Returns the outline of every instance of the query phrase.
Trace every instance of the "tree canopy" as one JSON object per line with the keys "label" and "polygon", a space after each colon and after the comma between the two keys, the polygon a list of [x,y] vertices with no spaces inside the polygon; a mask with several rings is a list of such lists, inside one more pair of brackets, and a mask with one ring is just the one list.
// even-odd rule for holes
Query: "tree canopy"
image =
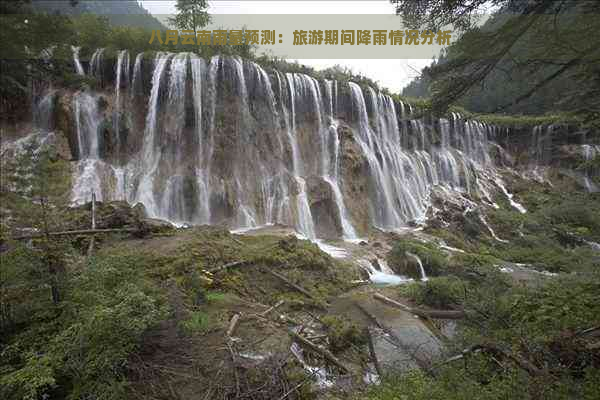
{"label": "tree canopy", "polygon": [[169,19],[169,22],[179,29],[186,30],[193,30],[195,33],[198,29],[207,25],[210,21],[210,17],[207,11],[208,7],[208,2],[205,0],[178,0],[175,6],[177,10],[177,14],[173,17]]}
{"label": "tree canopy", "polygon": [[[482,103],[486,109],[474,110],[489,112],[518,112],[523,102],[535,100],[529,111],[535,113],[550,111],[568,111],[581,116],[587,123],[596,123],[600,113],[600,86],[599,73],[600,47],[600,22],[597,15],[600,10],[600,3],[595,1],[541,0],[525,2],[513,0],[495,0],[491,1],[475,0],[423,0],[409,1],[395,0],[396,11],[410,27],[434,28],[447,24],[454,24],[456,29],[464,32],[460,40],[451,45],[437,63],[424,71],[423,83],[428,84],[434,109],[439,112],[445,110],[451,104],[462,102],[468,106],[477,108]],[[477,26],[477,11],[486,4],[497,6],[497,12],[482,26]],[[414,84],[409,91],[422,94],[424,90],[415,91]]]}

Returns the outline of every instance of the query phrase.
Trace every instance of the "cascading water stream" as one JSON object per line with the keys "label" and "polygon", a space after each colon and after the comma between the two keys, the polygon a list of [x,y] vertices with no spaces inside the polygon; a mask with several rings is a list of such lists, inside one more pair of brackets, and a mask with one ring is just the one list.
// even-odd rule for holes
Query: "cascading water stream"
{"label": "cascading water stream", "polygon": [[125,50],[123,50],[118,53],[118,57],[115,74],[116,75],[115,92],[115,103],[113,121],[113,127],[116,144],[116,153],[118,159],[121,151],[120,122],[121,122],[121,92],[122,86],[129,87],[129,53]]}
{"label": "cascading water stream", "polygon": [[[340,217],[342,229],[343,238],[349,240],[353,240],[357,239],[357,234],[350,220],[348,211],[347,211],[339,184],[339,167],[340,143],[337,131],[337,124],[335,120],[334,110],[333,106],[334,102],[333,95],[334,95],[333,82],[328,80],[325,83],[327,97],[329,106],[328,111],[328,117],[330,121],[330,125],[328,129],[324,130],[322,135],[323,139],[322,143],[323,165],[323,179],[331,186]],[[331,152],[333,156],[329,153],[330,143],[332,147]],[[330,159],[333,158],[333,163]]]}
{"label": "cascading water stream", "polygon": [[149,216],[154,217],[158,217],[160,213],[155,197],[154,186],[154,175],[158,166],[159,158],[155,141],[157,126],[158,103],[160,91],[160,86],[163,79],[167,64],[174,54],[158,52],[156,57],[154,70],[152,80],[152,88],[148,103],[148,114],[147,114],[141,158],[141,170],[143,174],[141,181],[137,189],[136,198],[136,202],[140,202],[144,205]]}
{"label": "cascading water stream", "polygon": [[306,192],[306,184],[304,179],[300,176],[304,170],[301,158],[299,152],[298,144],[296,136],[296,115],[295,111],[296,93],[296,77],[292,74],[288,73],[286,76],[288,82],[290,103],[290,122],[287,128],[287,133],[292,150],[293,164],[293,174],[298,188],[297,201],[297,209],[298,219],[297,226],[301,234],[310,239],[315,239],[316,235],[311,211]]}
{"label": "cascading water stream", "polygon": [[79,58],[80,47],[72,46],[71,46],[73,54],[73,58],[75,69],[75,70],[78,75],[85,76],[85,72]]}
{"label": "cascading water stream", "polygon": [[412,253],[408,252],[406,252],[406,255],[411,258],[412,258],[417,262],[421,276],[421,281],[428,281],[428,278],[425,272],[421,259],[416,255]]}

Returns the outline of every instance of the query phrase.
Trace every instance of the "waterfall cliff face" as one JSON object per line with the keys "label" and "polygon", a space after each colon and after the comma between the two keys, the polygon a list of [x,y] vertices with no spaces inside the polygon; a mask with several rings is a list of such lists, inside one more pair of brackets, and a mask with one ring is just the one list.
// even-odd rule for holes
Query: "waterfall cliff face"
{"label": "waterfall cliff face", "polygon": [[[255,63],[237,58],[217,56],[207,61],[188,53],[131,54],[126,51],[118,52],[110,68],[103,48],[96,51],[88,64],[80,62],[76,48],[74,63],[77,72],[96,77],[102,82],[97,92],[87,88],[73,95],[74,132],[78,150],[73,202],[88,202],[93,190],[100,199],[142,203],[151,217],[166,219],[179,224],[224,224],[237,228],[248,228],[268,224],[290,225],[307,238],[336,238],[355,239],[372,227],[394,230],[425,217],[431,188],[438,185],[479,198],[485,191],[480,184],[479,173],[492,165],[489,149],[497,132],[496,128],[454,115],[449,120],[418,116],[410,107],[370,88],[353,83],[319,80],[304,74],[267,71]],[[106,77],[111,70],[115,77]]]}

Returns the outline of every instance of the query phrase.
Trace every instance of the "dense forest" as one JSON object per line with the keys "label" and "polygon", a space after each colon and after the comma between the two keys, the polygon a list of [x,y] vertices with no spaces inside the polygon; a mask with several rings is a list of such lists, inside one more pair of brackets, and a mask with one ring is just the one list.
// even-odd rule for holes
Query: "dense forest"
{"label": "dense forest", "polygon": [[[465,91],[460,98],[453,97],[456,103],[473,112],[536,115],[548,113],[571,113],[580,114],[590,122],[597,120],[598,106],[595,100],[598,96],[598,64],[599,56],[596,46],[585,47],[589,43],[596,43],[596,21],[586,15],[594,15],[598,11],[596,2],[557,1],[553,2],[539,2],[543,8],[539,21],[524,21],[530,24],[517,39],[510,38],[510,32],[503,32],[508,24],[518,24],[517,18],[529,8],[528,2],[497,2],[501,6],[482,26],[471,28],[462,38],[447,49],[432,65],[422,71],[422,75],[408,85],[403,92],[405,96],[421,98],[444,97],[444,85],[458,77],[454,74],[462,68],[460,73],[473,74],[471,83],[465,86]],[[476,59],[489,56],[494,63],[484,75],[476,75],[475,63],[467,63],[461,68],[461,59]],[[516,40],[508,52],[502,52],[502,44],[508,40]],[[582,85],[587,88],[582,91]]]}
{"label": "dense forest", "polygon": [[[0,65],[0,397],[6,399],[71,399],[430,400],[505,399],[594,400],[600,398],[600,29],[599,2],[560,0],[391,0],[406,27],[435,30],[452,23],[460,37],[398,95],[343,65],[321,70],[257,52],[255,45],[150,44],[151,31],[167,29],[135,1],[63,1],[19,0],[0,4],[0,37]],[[170,25],[179,29],[199,30],[210,21],[206,0],[178,0]],[[485,24],[478,24],[477,9],[493,4],[495,13]]]}
{"label": "dense forest", "polygon": [[111,2],[103,1],[89,1],[91,0],[73,2],[69,0],[56,1],[38,0],[33,0],[31,3],[35,10],[52,14],[62,14],[74,16],[85,14],[92,14],[98,16],[105,16],[110,24],[114,26],[135,27],[141,28],[147,30],[164,30],[167,28],[154,17],[136,1],[115,1]]}

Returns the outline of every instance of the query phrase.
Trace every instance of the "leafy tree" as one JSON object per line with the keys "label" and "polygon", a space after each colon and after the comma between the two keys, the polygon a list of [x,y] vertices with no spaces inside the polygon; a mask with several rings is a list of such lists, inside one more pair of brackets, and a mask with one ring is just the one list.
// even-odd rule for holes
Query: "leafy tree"
{"label": "leafy tree", "polygon": [[176,16],[169,19],[169,22],[179,29],[184,30],[193,30],[196,34],[199,29],[207,25],[210,21],[210,17],[207,11],[208,3],[206,0],[178,0],[175,6],[177,10]]}
{"label": "leafy tree", "polygon": [[25,143],[22,148],[14,149],[15,153],[12,157],[8,156],[2,166],[2,185],[1,192],[4,206],[3,213],[3,220],[11,219],[13,226],[18,226],[27,230],[40,233],[41,237],[36,247],[41,249],[41,259],[46,269],[45,275],[51,290],[52,300],[56,304],[60,301],[59,284],[59,277],[64,269],[64,261],[65,249],[60,241],[50,236],[51,232],[57,229],[63,219],[62,211],[67,205],[69,193],[69,168],[67,162],[58,158],[55,152],[48,146],[44,145],[42,137],[42,145],[35,140]]}
{"label": "leafy tree", "polygon": [[[486,112],[515,111],[519,104],[535,96],[541,100],[533,111],[548,107],[574,112],[590,124],[597,124],[600,113],[600,82],[598,78],[600,54],[600,21],[595,17],[600,10],[600,3],[593,1],[540,0],[525,2],[514,0],[419,0],[415,1],[391,0],[397,6],[397,12],[409,26],[436,30],[445,25],[452,24],[456,32],[464,32],[462,37],[447,49],[446,60],[438,63],[426,71],[431,78],[432,102],[434,110],[442,112],[451,104],[455,103],[469,95],[479,94],[478,99],[482,99],[491,84],[498,95],[487,102],[495,107],[486,109]],[[477,27],[477,12],[487,3],[500,8],[490,21],[481,27]],[[570,81],[573,88],[566,88],[562,82]]]}

